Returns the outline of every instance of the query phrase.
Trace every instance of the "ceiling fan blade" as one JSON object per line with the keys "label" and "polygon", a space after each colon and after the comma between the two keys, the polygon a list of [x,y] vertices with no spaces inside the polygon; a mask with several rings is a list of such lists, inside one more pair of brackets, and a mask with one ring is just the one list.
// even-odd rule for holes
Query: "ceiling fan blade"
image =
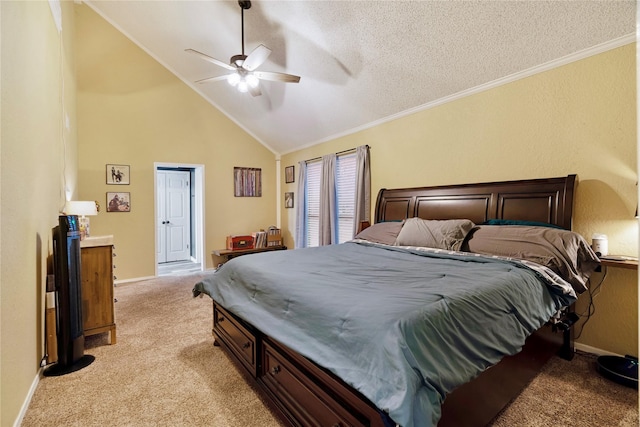
{"label": "ceiling fan blade", "polygon": [[228,75],[221,75],[223,76],[219,76],[207,78],[195,81],[195,83],[206,83],[216,81],[226,80],[228,79]]}
{"label": "ceiling fan blade", "polygon": [[260,86],[253,87],[249,86],[248,90],[250,94],[254,97],[259,96],[261,95],[261,91],[259,87]]}
{"label": "ceiling fan blade", "polygon": [[292,83],[297,83],[300,81],[300,77],[294,75],[281,73],[261,71],[254,71],[253,74],[260,79],[266,80],[283,82]]}
{"label": "ceiling fan blade", "polygon": [[189,52],[194,54],[209,62],[232,71],[236,71],[236,68],[228,64],[200,52],[193,49],[185,49],[186,52]]}
{"label": "ceiling fan blade", "polygon": [[272,51],[267,47],[261,44],[252,51],[243,62],[242,67],[249,71],[253,71],[264,62],[268,58]]}

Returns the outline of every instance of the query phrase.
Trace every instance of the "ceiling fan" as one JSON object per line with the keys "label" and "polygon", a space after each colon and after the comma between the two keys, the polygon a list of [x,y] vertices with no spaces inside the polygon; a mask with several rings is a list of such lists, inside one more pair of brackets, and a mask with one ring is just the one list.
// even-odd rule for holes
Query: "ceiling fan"
{"label": "ceiling fan", "polygon": [[196,81],[196,83],[205,83],[215,81],[227,80],[231,85],[235,87],[241,92],[248,92],[253,96],[257,96],[261,95],[261,91],[259,87],[259,79],[266,80],[290,83],[298,83],[301,77],[293,75],[281,73],[255,70],[268,58],[272,51],[267,47],[261,44],[256,48],[247,56],[245,55],[244,36],[244,10],[251,8],[251,1],[237,1],[241,9],[242,39],[242,53],[239,55],[235,55],[230,58],[230,65],[193,49],[185,49],[185,51],[195,54],[205,60],[231,71],[232,73],[225,75],[208,78]]}

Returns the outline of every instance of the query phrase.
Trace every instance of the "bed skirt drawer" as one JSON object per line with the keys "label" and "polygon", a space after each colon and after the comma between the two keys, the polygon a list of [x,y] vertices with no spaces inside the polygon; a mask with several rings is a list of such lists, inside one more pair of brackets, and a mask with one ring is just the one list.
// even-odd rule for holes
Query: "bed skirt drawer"
{"label": "bed skirt drawer", "polygon": [[277,402],[285,414],[294,421],[294,425],[313,426],[355,426],[370,425],[367,420],[359,419],[357,411],[345,408],[342,404],[321,388],[306,374],[299,370],[297,366],[267,341],[263,341],[263,374],[260,380],[268,392],[278,396]]}
{"label": "bed skirt drawer", "polygon": [[236,319],[223,308],[214,303],[214,331],[219,337],[224,345],[237,356],[240,361],[249,371],[254,378],[257,376],[258,369],[257,360],[257,342],[255,334],[249,328],[242,325],[240,321]]}

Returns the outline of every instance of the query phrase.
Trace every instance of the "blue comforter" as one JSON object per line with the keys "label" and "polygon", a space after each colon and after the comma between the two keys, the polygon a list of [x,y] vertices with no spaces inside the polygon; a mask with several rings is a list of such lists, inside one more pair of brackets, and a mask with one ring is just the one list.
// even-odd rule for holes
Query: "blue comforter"
{"label": "blue comforter", "polygon": [[438,253],[366,243],[350,242],[338,245],[248,255],[233,259],[195,286],[194,295],[203,291],[224,307],[268,335],[331,371],[369,399],[395,422],[404,427],[436,425],[440,417],[440,407],[448,392],[470,380],[505,356],[517,353],[524,344],[525,338],[551,318],[558,309],[576,299],[545,279],[543,275],[518,262],[456,253]]}

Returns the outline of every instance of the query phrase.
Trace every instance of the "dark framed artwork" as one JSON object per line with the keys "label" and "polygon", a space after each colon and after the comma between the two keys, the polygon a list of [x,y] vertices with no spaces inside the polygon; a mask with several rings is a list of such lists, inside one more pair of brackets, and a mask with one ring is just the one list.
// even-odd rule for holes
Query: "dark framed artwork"
{"label": "dark framed artwork", "polygon": [[106,164],[106,184],[113,185],[130,185],[130,169],[129,165]]}
{"label": "dark framed artwork", "polygon": [[292,192],[285,192],[285,208],[293,208],[294,206],[294,193]]}
{"label": "dark framed artwork", "polygon": [[131,208],[130,199],[130,192],[106,192],[107,208],[107,212],[130,212]]}
{"label": "dark framed artwork", "polygon": [[288,166],[286,167],[285,168],[285,183],[291,183],[295,182],[295,170],[294,166]]}
{"label": "dark framed artwork", "polygon": [[234,167],[234,197],[261,197],[261,168]]}

